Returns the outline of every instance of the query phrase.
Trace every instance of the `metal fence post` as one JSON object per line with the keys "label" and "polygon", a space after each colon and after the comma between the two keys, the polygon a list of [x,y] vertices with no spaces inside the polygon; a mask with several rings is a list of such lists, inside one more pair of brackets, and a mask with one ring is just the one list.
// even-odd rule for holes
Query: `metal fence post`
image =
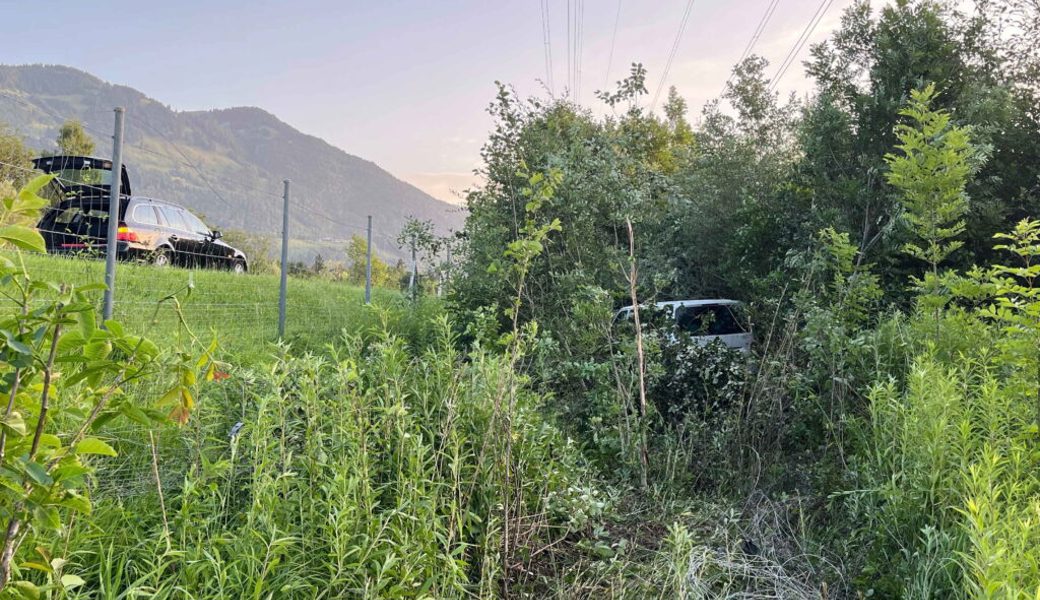
{"label": "metal fence post", "polygon": [[290,179],[284,179],[282,240],[281,257],[281,269],[279,303],[279,311],[278,334],[279,339],[283,339],[285,335],[287,292],[288,258],[288,239],[289,217],[290,187]]}
{"label": "metal fence post", "polygon": [[446,264],[443,275],[443,279],[445,291],[447,293],[451,275],[452,267],[452,251],[450,238],[445,245],[446,245]]}
{"label": "metal fence post", "polygon": [[118,247],[118,228],[121,197],[122,152],[125,108],[116,106],[113,141],[112,164],[112,182],[110,186],[110,195],[107,238],[105,281],[106,288],[104,293],[102,315],[104,320],[112,319],[114,304],[116,258]]}
{"label": "metal fence post", "polygon": [[412,301],[415,301],[416,297],[416,288],[415,290],[417,275],[417,264],[416,247],[414,239],[411,242],[411,250],[412,268],[409,281],[409,290]]}
{"label": "metal fence post", "polygon": [[365,304],[371,304],[372,266],[372,217],[370,214],[367,218],[367,236],[366,259],[366,272],[365,295]]}

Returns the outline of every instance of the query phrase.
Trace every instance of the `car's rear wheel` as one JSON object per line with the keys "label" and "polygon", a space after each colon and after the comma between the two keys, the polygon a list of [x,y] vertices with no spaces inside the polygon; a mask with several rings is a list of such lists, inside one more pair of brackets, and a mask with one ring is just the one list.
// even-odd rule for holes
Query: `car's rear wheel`
{"label": "car's rear wheel", "polygon": [[165,248],[159,248],[152,253],[151,260],[152,264],[158,267],[166,267],[172,265],[172,256],[170,251]]}
{"label": "car's rear wheel", "polygon": [[247,269],[246,263],[240,259],[235,259],[232,264],[231,271],[236,274],[242,274],[246,273]]}

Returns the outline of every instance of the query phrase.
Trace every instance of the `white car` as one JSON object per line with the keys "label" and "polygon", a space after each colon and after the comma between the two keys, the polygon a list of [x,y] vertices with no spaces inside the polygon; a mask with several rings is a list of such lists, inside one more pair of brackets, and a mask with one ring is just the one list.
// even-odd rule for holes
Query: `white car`
{"label": "white car", "polygon": [[[704,346],[717,339],[727,347],[746,353],[751,351],[752,335],[745,326],[740,314],[742,304],[738,301],[726,299],[699,299],[661,302],[655,303],[654,309],[641,305],[641,321],[646,322],[643,311],[656,313],[659,317],[672,321],[678,329],[689,334],[694,343]],[[631,319],[632,305],[619,309],[615,316],[615,321]]]}

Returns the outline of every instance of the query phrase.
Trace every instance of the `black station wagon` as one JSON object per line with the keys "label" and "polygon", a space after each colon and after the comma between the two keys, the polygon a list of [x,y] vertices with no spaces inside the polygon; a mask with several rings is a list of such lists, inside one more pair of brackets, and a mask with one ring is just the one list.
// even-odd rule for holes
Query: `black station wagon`
{"label": "black station wagon", "polygon": [[[117,234],[117,251],[120,259],[144,261],[160,266],[172,265],[229,269],[238,272],[246,272],[248,259],[243,253],[222,241],[220,231],[212,230],[187,209],[170,202],[131,194],[128,175],[123,168]],[[35,159],[34,164],[39,170],[59,176],[55,181],[62,199],[48,210],[37,226],[46,243],[48,252],[66,254],[103,253],[107,245],[112,167],[111,161],[82,156],[54,156]]]}

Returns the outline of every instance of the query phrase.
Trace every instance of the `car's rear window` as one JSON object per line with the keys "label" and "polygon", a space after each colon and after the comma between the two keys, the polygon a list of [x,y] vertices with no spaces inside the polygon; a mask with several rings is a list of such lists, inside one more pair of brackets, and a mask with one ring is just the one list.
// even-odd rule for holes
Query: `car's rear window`
{"label": "car's rear window", "polygon": [[109,169],[74,169],[68,168],[56,172],[57,177],[67,185],[109,186],[111,186],[112,178],[112,171]]}
{"label": "car's rear window", "polygon": [[41,227],[59,233],[99,238],[107,236],[108,210],[107,204],[96,204],[92,205],[74,205],[50,209],[53,211],[49,219],[45,219]]}
{"label": "car's rear window", "polygon": [[704,305],[700,306],[679,306],[676,311],[676,322],[679,329],[693,335],[727,335],[745,333],[745,329],[741,326],[740,322],[731,305]]}

